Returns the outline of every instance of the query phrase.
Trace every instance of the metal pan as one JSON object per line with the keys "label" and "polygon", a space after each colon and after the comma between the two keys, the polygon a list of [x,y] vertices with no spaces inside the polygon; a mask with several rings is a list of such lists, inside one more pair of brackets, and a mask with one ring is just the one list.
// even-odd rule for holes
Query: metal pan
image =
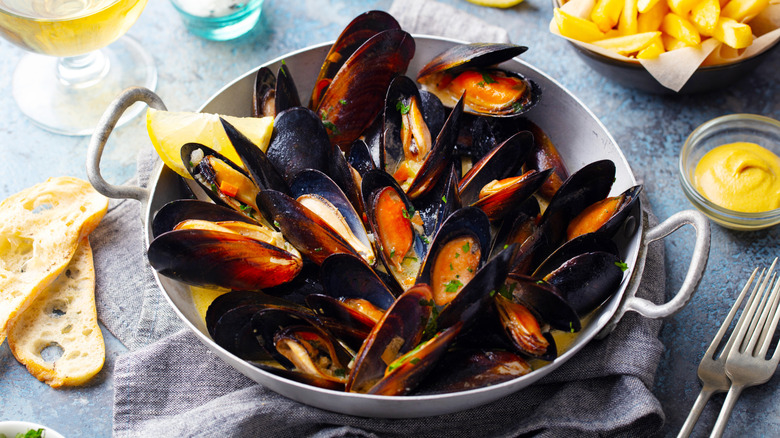
{"label": "metal pan", "polygon": [[[680,310],[690,299],[706,266],[710,242],[709,223],[700,212],[688,210],[676,214],[658,226],[649,229],[646,214],[636,214],[619,233],[618,240],[630,270],[617,293],[598,309],[592,319],[566,351],[551,363],[527,375],[495,386],[448,394],[392,397],[338,392],[309,386],[266,373],[219,347],[210,337],[194,305],[188,286],[154,273],[162,291],[180,318],[206,346],[228,364],[251,379],[289,398],[323,409],[359,416],[394,418],[412,418],[450,413],[475,407],[496,400],[530,385],[568,361],[593,338],[608,335],[626,311],[635,311],[648,318],[663,318]],[[571,172],[598,159],[610,159],[616,164],[617,172],[613,195],[635,185],[636,181],[621,150],[602,124],[576,97],[548,76],[524,62],[514,59],[503,64],[504,68],[516,71],[534,80],[543,90],[542,101],[526,115],[547,133],[559,149]],[[147,188],[109,185],[100,175],[99,163],[106,140],[123,110],[136,101],[143,101],[158,109],[166,108],[157,96],[145,89],[130,89],[118,98],[106,112],[89,146],[87,167],[88,177],[98,191],[112,198],[134,198],[145,204],[145,229],[147,246],[152,236],[150,224],[154,215],[162,205],[181,196],[181,179],[172,171],[162,165],[154,171]],[[647,245],[651,242],[663,238],[685,224],[691,224],[696,230],[694,250],[690,267],[681,288],[668,303],[657,305],[635,296],[644,267]],[[254,69],[227,85],[212,97],[199,111],[240,116],[250,115]],[[331,44],[322,44],[288,54],[265,64],[274,71],[285,61],[303,95],[307,95]],[[412,76],[431,58],[460,41],[416,35],[416,53],[407,73]]]}

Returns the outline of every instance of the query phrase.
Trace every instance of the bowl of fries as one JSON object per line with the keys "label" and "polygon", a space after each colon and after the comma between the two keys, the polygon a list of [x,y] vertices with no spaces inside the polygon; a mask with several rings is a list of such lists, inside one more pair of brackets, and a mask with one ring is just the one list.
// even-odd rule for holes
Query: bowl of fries
{"label": "bowl of fries", "polygon": [[627,87],[660,94],[690,94],[717,89],[738,80],[753,70],[777,47],[780,40],[780,2],[764,0],[553,0],[554,16],[550,24],[551,32],[568,39],[585,62],[599,73]]}

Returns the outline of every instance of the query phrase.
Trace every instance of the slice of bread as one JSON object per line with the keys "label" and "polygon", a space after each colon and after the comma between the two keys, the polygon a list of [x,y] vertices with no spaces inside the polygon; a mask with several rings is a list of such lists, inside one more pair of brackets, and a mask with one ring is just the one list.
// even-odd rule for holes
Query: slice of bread
{"label": "slice of bread", "polygon": [[10,349],[18,361],[24,364],[32,375],[53,387],[81,385],[100,371],[105,361],[105,348],[101,331],[98,325],[95,301],[95,275],[92,253],[88,238],[84,237],[79,244],[75,254],[63,273],[37,296],[34,302],[9,322],[7,328],[7,336]]}
{"label": "slice of bread", "polygon": [[7,322],[19,312],[31,304],[36,296],[64,270],[72,257],[80,240],[95,229],[107,210],[108,200],[94,190],[88,182],[72,177],[56,177],[24,190],[4,200],[0,205],[0,344],[4,341]]}

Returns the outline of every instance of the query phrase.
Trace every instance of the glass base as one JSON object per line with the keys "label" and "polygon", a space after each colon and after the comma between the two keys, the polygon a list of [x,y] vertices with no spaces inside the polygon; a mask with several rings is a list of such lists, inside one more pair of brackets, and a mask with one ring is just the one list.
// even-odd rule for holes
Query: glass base
{"label": "glass base", "polygon": [[[58,58],[35,54],[27,54],[21,59],[14,73],[12,88],[14,98],[21,111],[39,126],[55,133],[67,135],[91,135],[103,113],[111,102],[125,89],[132,86],[139,86],[154,90],[157,83],[157,71],[152,57],[132,38],[125,36],[101,50],[106,62],[97,79],[81,83],[67,83],[58,74]],[[123,125],[141,112],[146,106],[141,103],[136,103],[125,112],[116,125]]]}

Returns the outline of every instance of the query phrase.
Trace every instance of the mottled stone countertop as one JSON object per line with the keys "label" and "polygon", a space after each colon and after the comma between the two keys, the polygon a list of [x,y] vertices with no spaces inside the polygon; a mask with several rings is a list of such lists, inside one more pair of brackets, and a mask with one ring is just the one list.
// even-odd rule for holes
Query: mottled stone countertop
{"label": "mottled stone countertop", "polygon": [[[563,39],[551,35],[547,27],[553,11],[549,0],[529,0],[509,10],[485,8],[459,0],[442,1],[508,29],[512,41],[531,47],[521,58],[548,74],[577,96],[605,125],[624,152],[638,180],[642,181],[656,215],[662,220],[683,209],[691,208],[677,180],[677,158],[683,142],[694,128],[708,119],[732,113],[756,113],[780,119],[780,50],[775,50],[756,71],[724,89],[693,96],[652,96],[614,84],[589,68]],[[160,75],[157,91],[171,110],[195,110],[226,83],[267,60],[310,45],[334,39],[350,19],[365,10],[390,8],[391,0],[331,0],[326,8],[323,0],[266,0],[260,24],[246,36],[230,42],[209,42],[187,32],[169,1],[153,0],[128,33],[152,53]],[[751,233],[730,231],[713,224],[709,263],[698,292],[683,310],[664,322],[661,337],[666,348],[653,390],[664,408],[666,424],[662,435],[675,436],[700,390],[695,368],[751,269],[756,265],[768,266],[780,252],[780,227]],[[23,420],[47,424],[67,436],[108,436],[111,432],[113,392],[112,371],[116,358],[127,350],[104,329],[107,346],[107,365],[91,383],[78,389],[54,390],[34,379],[12,356],[6,344],[0,347],[0,420]],[[0,199],[52,176],[69,175],[86,178],[84,167],[88,138],[53,135],[34,126],[17,108],[11,96],[11,79],[15,65],[24,52],[2,39],[0,49],[0,123]],[[777,375],[763,386],[747,389],[735,407],[726,435],[780,436],[780,379]],[[134,174],[136,153],[149,145],[143,117],[138,117],[111,136],[103,161],[103,173],[110,182],[121,183]],[[670,292],[681,284],[691,253],[692,230],[666,240],[667,287]],[[711,429],[724,398],[721,393],[707,407],[694,434],[702,437]]]}

